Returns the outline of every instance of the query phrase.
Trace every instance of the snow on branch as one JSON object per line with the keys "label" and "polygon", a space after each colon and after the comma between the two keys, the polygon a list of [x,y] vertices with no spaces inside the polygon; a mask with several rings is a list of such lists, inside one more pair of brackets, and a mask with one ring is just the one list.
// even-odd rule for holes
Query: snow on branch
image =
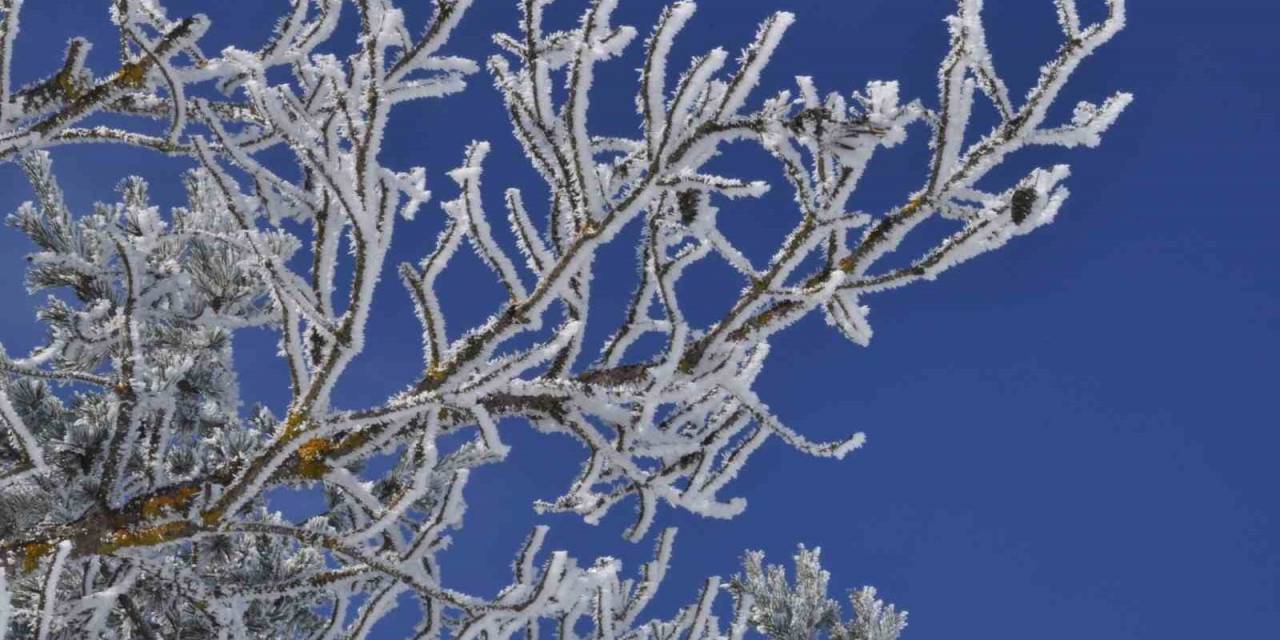
{"label": "snow on branch", "polygon": [[[1068,198],[1066,165],[1036,169],[1001,187],[984,179],[1006,159],[1031,145],[1096,146],[1133,98],[1125,93],[1078,105],[1069,123],[1046,122],[1071,73],[1125,25],[1124,1],[1106,0],[1107,17],[1086,26],[1074,0],[1053,0],[1064,41],[1025,98],[1011,94],[988,47],[980,0],[958,0],[935,97],[908,100],[891,80],[825,93],[811,76],[762,96],[762,77],[796,16],[768,14],[736,58],[714,46],[683,62],[671,54],[697,9],[686,0],[662,9],[641,48],[632,136],[602,135],[592,119],[596,79],[628,54],[640,31],[616,22],[619,0],[584,0],[578,21],[548,25],[548,0],[522,0],[514,32],[497,34],[486,68],[542,189],[516,189],[483,167],[499,147],[475,141],[444,182],[452,198],[428,210],[427,167],[386,167],[382,149],[400,103],[455,94],[482,65],[446,54],[450,35],[465,27],[471,0],[436,0],[422,25],[392,0],[292,0],[267,42],[203,52],[204,17],[170,18],[159,0],[112,0],[108,5],[122,48],[119,68],[96,73],[86,66],[88,41],[72,39],[58,69],[22,88],[10,80],[24,1],[0,0],[0,159],[18,160],[35,192],[8,220],[33,243],[27,285],[52,294],[39,312],[48,340],[23,358],[0,354],[0,632],[54,638],[84,627],[100,637],[252,637],[362,638],[409,597],[421,607],[418,638],[508,638],[554,627],[561,638],[742,638],[752,627],[773,638],[897,639],[907,619],[868,587],[851,594],[852,618],[843,621],[815,551],[798,553],[794,581],[753,553],[734,582],[711,579],[668,620],[642,617],[672,560],[674,529],[658,532],[654,557],[633,577],[612,557],[582,565],[565,551],[542,552],[551,534],[538,526],[515,556],[511,584],[488,599],[452,590],[439,562],[466,518],[468,483],[476,469],[506,461],[518,424],[575,440],[582,454],[574,481],[532,506],[598,523],[623,503],[636,509],[627,539],[645,540],[668,508],[731,519],[748,505],[730,486],[756,452],[773,439],[804,455],[840,459],[865,443],[861,432],[819,443],[769,409],[756,383],[776,334],[813,312],[859,346],[869,344],[874,294],[929,279],[1052,222]],[[124,180],[117,201],[73,214],[58,185],[47,149],[74,142],[112,142],[156,150],[188,161],[185,205],[162,213],[141,177]],[[423,369],[399,393],[374,406],[347,408],[332,395],[368,342],[375,299],[406,294],[422,326]],[[250,326],[275,331],[291,397],[282,414],[242,408],[232,338]],[[886,212],[849,208],[872,159],[906,142],[918,128],[931,148],[921,185]],[[436,286],[466,243],[508,294],[487,320],[451,333],[459,316],[442,304]],[[794,225],[767,260],[745,255],[719,223],[772,188],[791,190]],[[620,323],[602,328],[598,279],[597,258],[631,223],[640,228],[635,289]],[[711,260],[730,266],[737,298],[710,324],[691,320],[685,274]],[[428,213],[444,227],[422,255],[395,268],[405,289],[379,288],[395,237]],[[717,172],[713,161],[733,145],[758,146],[777,164],[777,184]],[[307,486],[324,495],[324,511],[297,523],[268,508],[269,491]],[[953,231],[901,267],[879,265],[921,223],[937,217]],[[990,102],[999,121],[987,132],[972,131],[971,116],[979,100]],[[599,327],[610,338],[592,354],[585,337]]]}

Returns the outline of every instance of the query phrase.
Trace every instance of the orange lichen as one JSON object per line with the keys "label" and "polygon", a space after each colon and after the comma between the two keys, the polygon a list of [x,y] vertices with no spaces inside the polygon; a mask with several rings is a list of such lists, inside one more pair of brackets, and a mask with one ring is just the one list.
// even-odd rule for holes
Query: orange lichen
{"label": "orange lichen", "polygon": [[200,492],[196,487],[184,487],[171,494],[154,496],[145,501],[141,509],[142,516],[147,519],[154,518],[169,510],[177,510],[188,505],[192,499]]}
{"label": "orange lichen", "polygon": [[41,558],[52,552],[54,545],[43,542],[37,542],[28,544],[22,547],[22,572],[27,573],[32,572],[38,568]]}
{"label": "orange lichen", "polygon": [[112,532],[102,547],[102,553],[110,553],[122,548],[153,545],[162,543],[176,538],[187,531],[189,524],[185,522],[179,521],[138,529],[120,529]]}
{"label": "orange lichen", "polygon": [[327,459],[353,451],[369,441],[369,436],[368,432],[358,432],[346,436],[336,441],[330,438],[320,437],[314,438],[300,445],[297,451],[299,462],[297,469],[298,476],[308,479],[319,479],[329,472],[331,468],[326,462]]}
{"label": "orange lichen", "polygon": [[300,462],[298,467],[299,475],[309,479],[318,479],[324,476],[329,470],[328,465],[324,462],[324,458],[335,449],[334,443],[327,438],[312,438],[298,448],[298,455]]}

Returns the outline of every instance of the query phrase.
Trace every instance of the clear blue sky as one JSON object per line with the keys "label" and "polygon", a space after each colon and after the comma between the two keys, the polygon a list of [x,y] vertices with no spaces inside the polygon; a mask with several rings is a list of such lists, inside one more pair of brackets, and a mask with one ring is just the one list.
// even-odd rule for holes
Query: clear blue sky
{"label": "clear blue sky", "polygon": [[[692,598],[704,575],[734,573],[742,549],[761,548],[774,560],[787,559],[798,542],[820,545],[839,591],[869,582],[913,613],[907,638],[1171,639],[1280,637],[1280,438],[1275,401],[1280,373],[1280,274],[1276,165],[1280,7],[1265,0],[1131,0],[1130,27],[1088,63],[1068,89],[1066,106],[1122,88],[1138,98],[1100,149],[1041,154],[1025,160],[1072,163],[1071,199],[1055,224],[929,283],[871,300],[876,337],[868,350],[849,345],[813,317],[779,338],[759,388],[773,408],[799,430],[816,437],[863,429],[870,445],[842,463],[809,460],[775,443],[758,455],[732,489],[751,502],[746,514],[731,522],[703,520],[665,511],[658,525],[679,524],[675,566],[656,609],[660,614]],[[738,49],[768,12],[783,7],[799,15],[764,83],[773,91],[797,74],[814,75],[824,90],[851,91],[871,79],[901,79],[903,94],[936,104],[934,68],[944,51],[949,0],[707,0],[676,49],[680,60],[716,44]],[[488,594],[507,578],[507,562],[534,521],[529,502],[553,496],[574,473],[581,451],[511,423],[512,461],[480,471],[471,486],[467,523],[444,567],[455,587]],[[493,141],[489,188],[531,183],[492,86],[481,76],[462,96],[402,109],[387,155],[390,165],[425,164],[438,202],[454,195],[447,177],[469,139]],[[400,289],[386,285],[370,350],[354,367],[337,403],[352,407],[374,403],[415,377],[418,328]],[[69,35],[88,33],[100,44],[90,63],[101,74],[113,68],[105,1],[29,0],[15,74],[25,80],[52,70]],[[1058,40],[1050,0],[988,0],[989,34],[996,60],[1020,96]],[[113,199],[112,186],[131,171],[155,178],[158,200],[175,204],[177,167],[147,153],[112,147],[67,148],[53,154],[73,204]],[[21,281],[23,243],[14,231],[0,235],[0,336],[11,353],[26,351],[39,337]],[[201,9],[214,19],[211,42],[257,45],[283,1],[182,0],[169,3],[175,16]],[[883,211],[922,177],[924,130],[916,129],[912,144],[888,154],[864,181],[857,208]],[[568,517],[552,517],[549,545],[581,555],[617,554],[633,568],[650,550],[621,540],[623,513],[592,529]],[[756,255],[767,252],[792,221],[784,188],[762,201],[729,207],[721,217]],[[286,383],[268,336],[247,334],[239,343],[248,394],[280,407]],[[594,117],[605,132],[635,132],[631,95],[637,62],[629,57],[601,79]],[[499,293],[473,264],[444,282],[445,303],[459,310],[451,326],[463,327],[486,316]],[[451,47],[455,54],[483,57],[491,51],[486,34],[515,24],[513,0],[479,0]],[[602,258],[609,285],[597,285],[601,308],[616,307],[629,291],[631,247],[622,246]],[[400,229],[394,259],[414,259],[435,235],[439,217],[422,215]],[[708,320],[738,285],[709,270],[695,274],[708,293],[692,313]],[[0,209],[10,211],[30,194],[15,165],[0,166]],[[623,0],[622,19],[647,31],[659,2]],[[756,177],[773,176],[760,154],[744,152],[725,161]],[[578,0],[559,0],[559,20],[579,11]],[[1100,14],[1102,0],[1079,0],[1088,18]]]}

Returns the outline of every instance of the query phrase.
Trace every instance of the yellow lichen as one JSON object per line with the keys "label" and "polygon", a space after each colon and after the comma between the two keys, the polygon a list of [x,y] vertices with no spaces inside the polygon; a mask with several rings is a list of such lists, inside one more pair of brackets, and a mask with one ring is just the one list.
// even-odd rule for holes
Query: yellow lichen
{"label": "yellow lichen", "polygon": [[925,196],[921,195],[910,201],[903,211],[904,214],[909,215],[914,213],[920,209],[925,204],[926,200]]}
{"label": "yellow lichen", "polygon": [[346,453],[356,449],[365,444],[370,440],[370,431],[361,431],[349,435],[341,440],[339,444],[334,448],[342,453]]}
{"label": "yellow lichen", "polygon": [[146,74],[146,65],[139,62],[131,62],[123,65],[118,72],[118,78],[124,85],[136,88],[141,87],[145,84]]}
{"label": "yellow lichen", "polygon": [[285,422],[282,434],[282,439],[286,442],[291,440],[302,432],[304,423],[306,419],[304,414],[295,412],[296,413],[290,413]]}
{"label": "yellow lichen", "polygon": [[214,526],[219,522],[223,514],[223,509],[211,509],[213,510],[206,511],[201,514],[201,521],[206,526]]}
{"label": "yellow lichen", "polygon": [[67,100],[75,100],[81,93],[81,88],[74,80],[71,73],[64,71],[56,75],[54,80],[57,86],[61,91]]}

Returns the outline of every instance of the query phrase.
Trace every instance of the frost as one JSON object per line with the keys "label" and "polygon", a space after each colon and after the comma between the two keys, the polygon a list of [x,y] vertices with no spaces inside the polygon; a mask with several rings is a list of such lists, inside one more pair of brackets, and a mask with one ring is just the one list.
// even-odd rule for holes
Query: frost
{"label": "frost", "polygon": [[[385,167],[381,148],[399,104],[460,92],[481,65],[442,53],[472,1],[435,0],[433,16],[418,30],[392,0],[293,0],[266,44],[203,52],[204,17],[173,19],[157,0],[107,2],[123,48],[120,67],[100,76],[85,67],[90,43],[72,39],[60,69],[25,87],[12,87],[11,64],[23,2],[0,2],[0,159],[18,160],[36,194],[8,219],[33,242],[27,286],[53,294],[38,313],[49,339],[25,357],[0,356],[0,636],[60,637],[84,628],[93,637],[363,638],[407,597],[421,606],[418,638],[510,638],[553,626],[561,639],[741,638],[753,627],[776,639],[897,640],[907,618],[866,587],[851,594],[851,619],[829,598],[817,551],[799,550],[794,580],[751,553],[738,580],[708,579],[691,603],[667,619],[646,620],[643,613],[673,562],[674,529],[657,532],[654,556],[633,575],[612,557],[584,564],[563,551],[542,552],[551,534],[539,526],[515,555],[511,583],[490,599],[450,589],[438,561],[464,523],[472,471],[505,461],[515,439],[503,437],[513,421],[576,440],[584,451],[576,477],[562,493],[532,506],[598,523],[621,504],[636,511],[627,539],[650,538],[664,508],[729,519],[747,508],[731,485],[761,447],[775,440],[804,455],[840,459],[865,444],[862,432],[818,443],[769,408],[757,388],[773,335],[818,311],[848,341],[869,345],[874,294],[939,275],[1053,221],[1068,197],[1066,165],[1036,169],[1004,186],[983,180],[1013,152],[1035,145],[1096,146],[1133,98],[1128,93],[1078,104],[1069,123],[1045,123],[1071,72],[1124,25],[1124,2],[1108,0],[1105,20],[1084,26],[1074,0],[1054,0],[1065,41],[1025,98],[1011,96],[987,47],[980,0],[961,0],[948,23],[951,48],[939,66],[937,100],[908,99],[893,80],[822,93],[820,81],[800,74],[793,89],[760,96],[762,77],[796,17],[783,11],[766,17],[738,57],[714,46],[683,63],[670,56],[697,7],[683,0],[663,10],[645,44],[635,98],[638,127],[631,137],[598,136],[590,115],[595,79],[638,38],[636,28],[614,24],[618,0],[587,1],[580,20],[549,28],[543,17],[550,0],[522,0],[518,32],[493,37],[501,51],[485,62],[521,147],[546,187],[521,193],[484,168],[497,146],[475,141],[445,182],[451,198],[429,208],[428,169]],[[374,313],[394,237],[428,216],[444,227],[415,260],[394,267],[422,325],[423,370],[383,403],[351,409],[332,393],[368,342]],[[76,142],[109,142],[147,148],[191,162],[184,205],[166,212],[152,203],[142,178],[122,181],[116,202],[73,213],[65,203],[47,149]],[[243,412],[231,345],[237,331],[253,327],[275,331],[291,397],[281,417],[259,407]],[[858,212],[849,206],[871,161],[927,127],[931,152],[923,183],[888,212]],[[609,315],[595,311],[596,257],[630,224],[640,227],[636,291],[599,355],[584,353],[584,336]],[[435,288],[461,251],[474,252],[508,294],[485,321],[455,333]],[[719,224],[773,187],[791,190],[794,226],[766,261],[746,255]],[[737,298],[709,325],[692,321],[684,275],[709,260],[730,266]],[[714,158],[756,144],[779,164],[778,183],[714,172]],[[953,231],[904,267],[885,269],[879,260],[935,214]],[[309,486],[326,497],[324,512],[297,523],[267,509],[267,491]],[[976,101],[990,101],[1000,121],[987,133],[969,131]],[[344,43],[341,12],[354,11],[357,38]],[[657,337],[658,349],[640,352],[641,336]],[[294,166],[281,167],[268,151],[290,155]],[[734,597],[731,615],[717,603],[726,591]]]}

